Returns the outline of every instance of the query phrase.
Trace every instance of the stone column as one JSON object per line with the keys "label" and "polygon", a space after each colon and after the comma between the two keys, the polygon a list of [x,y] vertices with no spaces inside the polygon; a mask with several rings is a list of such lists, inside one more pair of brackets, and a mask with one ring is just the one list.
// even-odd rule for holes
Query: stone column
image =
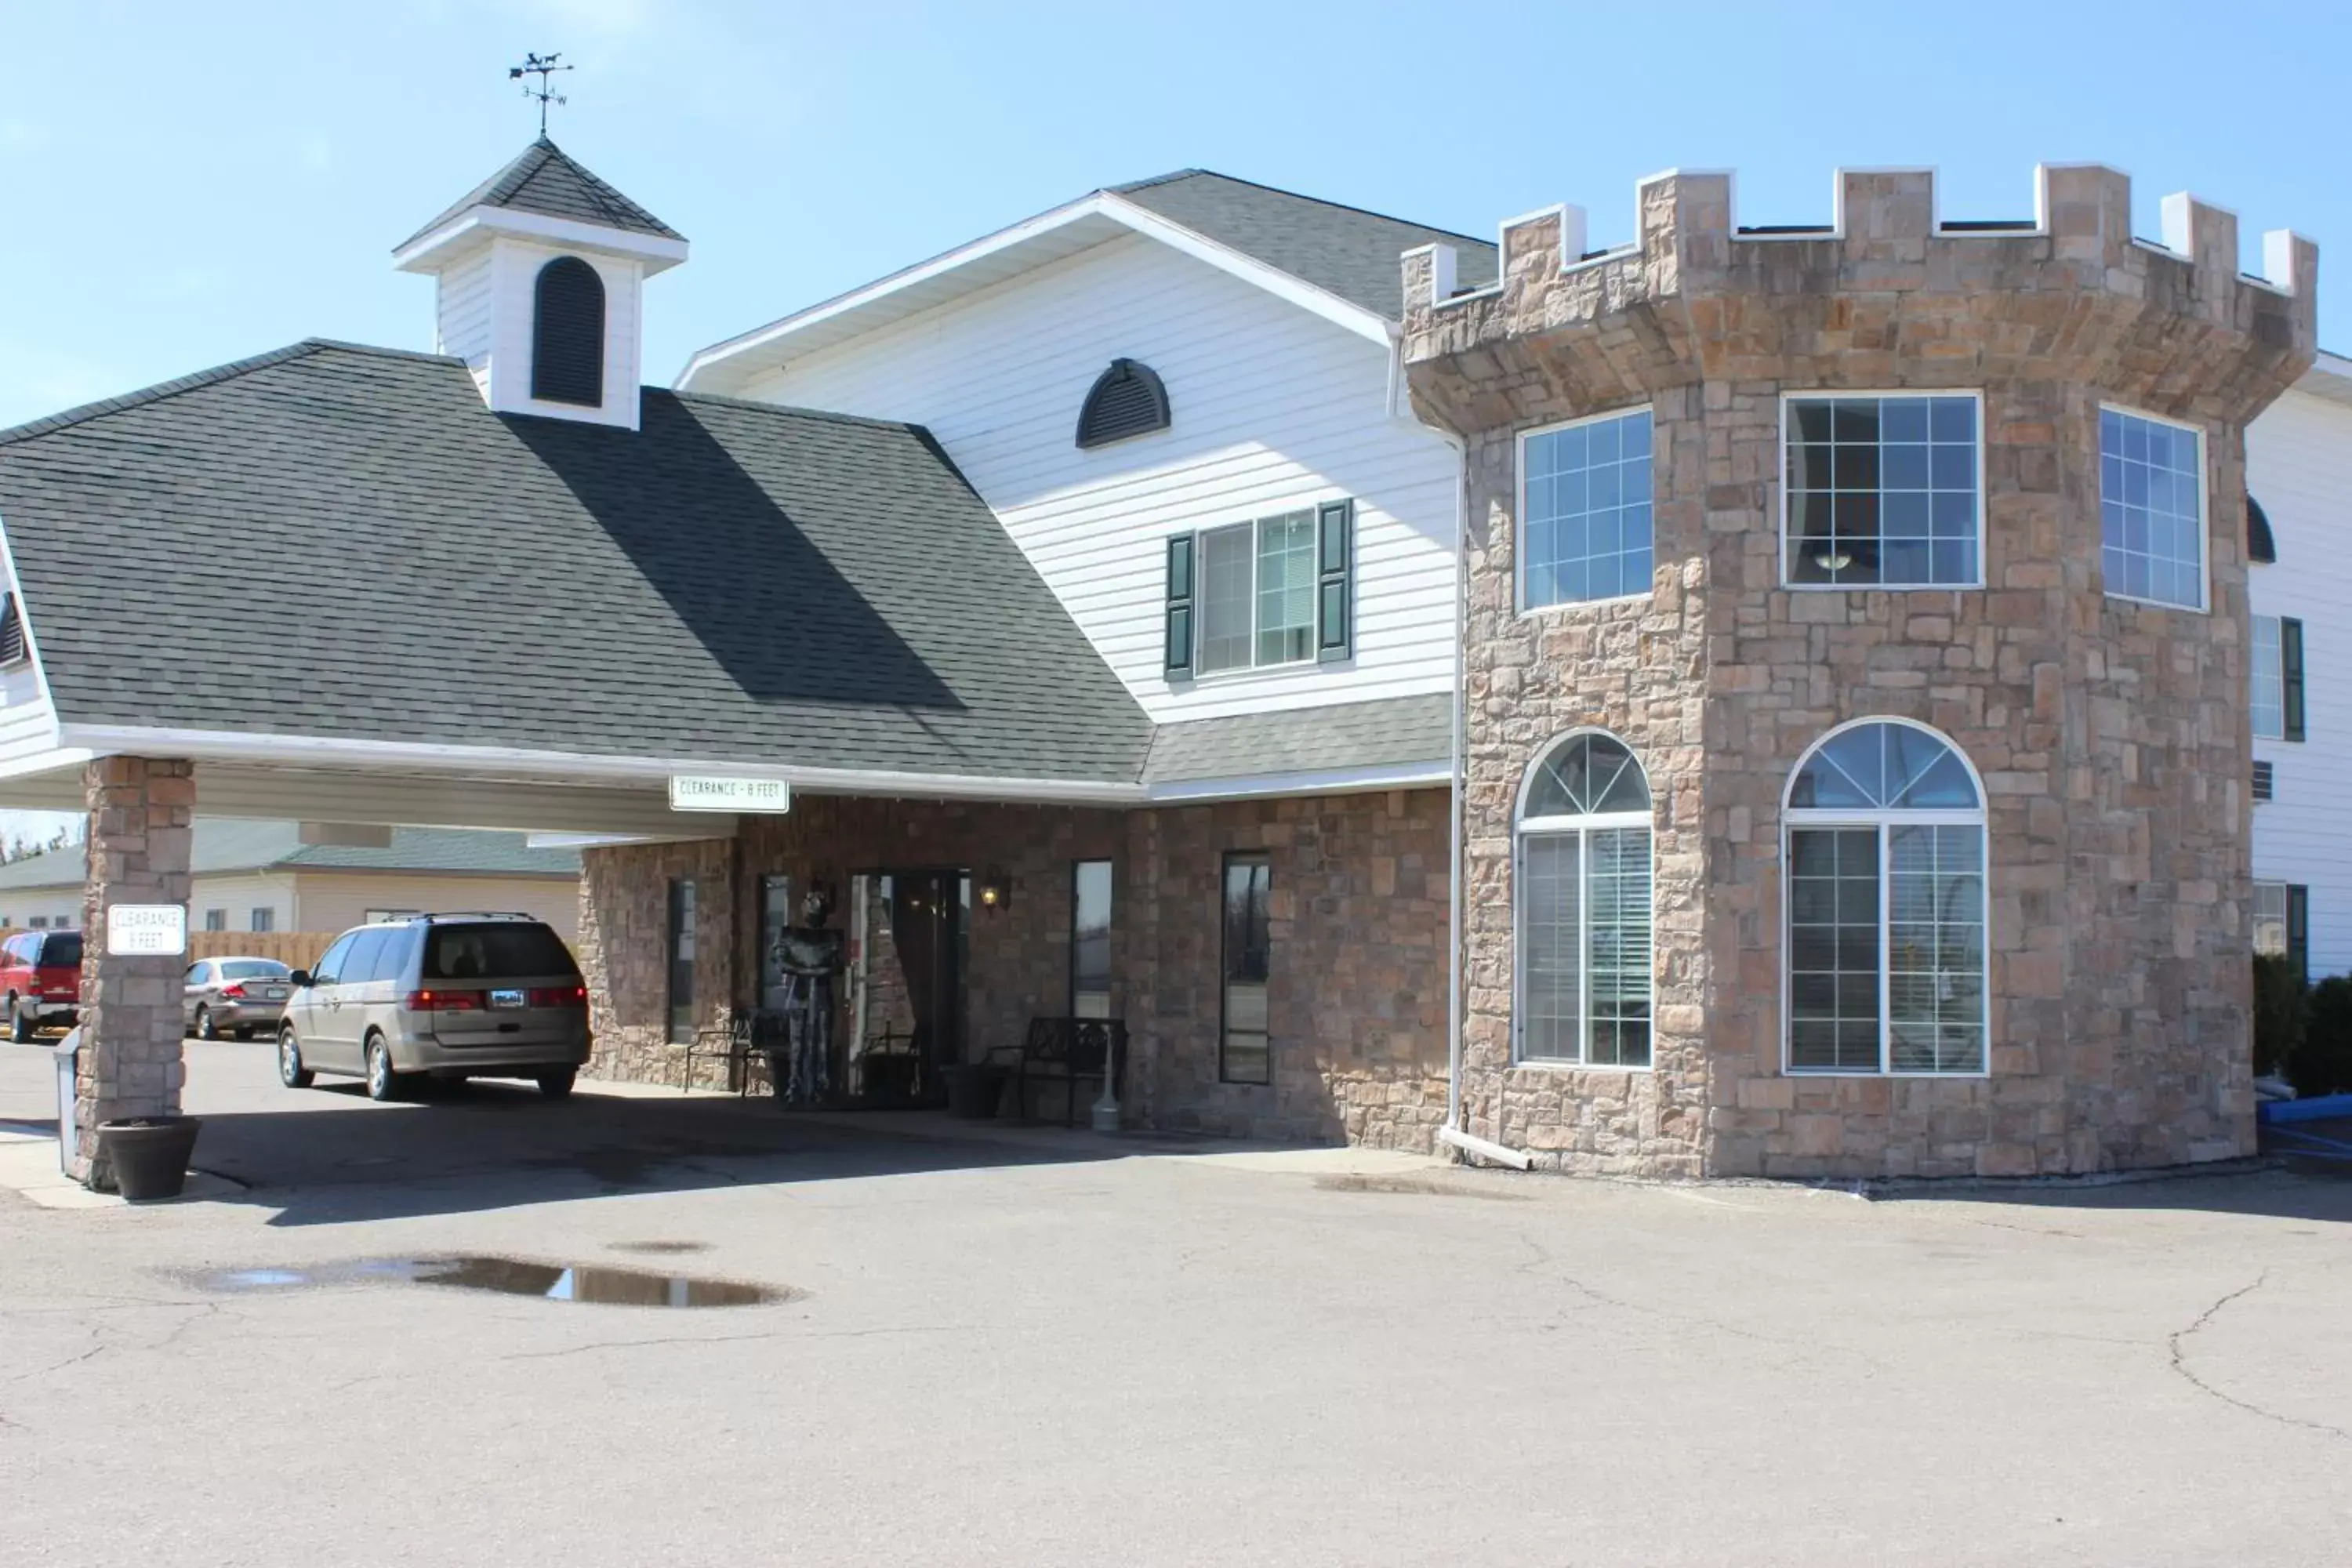
{"label": "stone column", "polygon": [[101,1122],[121,1118],[178,1113],[184,1078],[181,999],[185,954],[133,957],[107,954],[106,910],[116,904],[188,904],[194,782],[191,762],[113,755],[85,765],[89,865],[83,918],[85,942],[79,1007],[81,1032],[70,1170],[77,1179],[100,1191],[111,1189],[112,1174],[97,1161],[97,1129]]}

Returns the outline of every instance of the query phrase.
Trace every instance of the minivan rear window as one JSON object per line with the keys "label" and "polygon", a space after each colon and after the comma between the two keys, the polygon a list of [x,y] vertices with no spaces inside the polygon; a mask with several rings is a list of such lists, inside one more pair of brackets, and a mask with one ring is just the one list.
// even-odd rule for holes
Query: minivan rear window
{"label": "minivan rear window", "polygon": [[452,981],[569,977],[577,980],[580,973],[569,951],[550,927],[538,924],[515,923],[432,927],[422,973],[423,979]]}
{"label": "minivan rear window", "polygon": [[79,966],[83,957],[83,938],[79,932],[51,933],[44,941],[38,960],[38,967]]}

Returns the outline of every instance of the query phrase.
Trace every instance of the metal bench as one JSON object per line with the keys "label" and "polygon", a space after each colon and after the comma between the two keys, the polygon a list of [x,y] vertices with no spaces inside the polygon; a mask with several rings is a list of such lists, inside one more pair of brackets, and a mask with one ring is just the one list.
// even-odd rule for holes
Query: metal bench
{"label": "metal bench", "polygon": [[694,1064],[698,1058],[705,1060],[719,1059],[729,1063],[729,1076],[739,1097],[748,1094],[751,1079],[751,1068],[755,1060],[764,1062],[770,1051],[782,1047],[785,1037],[784,1015],[774,1009],[760,1008],[735,1013],[726,1024],[697,1029],[686,1047],[682,1066],[681,1092],[691,1090]]}
{"label": "metal bench", "polygon": [[1122,1019],[1033,1016],[1025,1041],[1018,1047],[998,1047],[988,1054],[989,1062],[1013,1069],[1016,1081],[1016,1104],[1020,1116],[1029,1116],[1028,1083],[1031,1078],[1067,1082],[1065,1126],[1075,1126],[1079,1103],[1078,1084],[1082,1081],[1103,1082],[1108,1068],[1113,1085],[1118,1083],[1127,1058],[1128,1031]]}

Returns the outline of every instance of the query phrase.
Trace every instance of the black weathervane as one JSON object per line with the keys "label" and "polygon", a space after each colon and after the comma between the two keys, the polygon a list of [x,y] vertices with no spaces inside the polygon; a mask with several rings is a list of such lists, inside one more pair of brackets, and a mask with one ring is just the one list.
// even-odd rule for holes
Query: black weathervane
{"label": "black weathervane", "polygon": [[560,105],[567,102],[566,97],[551,91],[551,78],[555,73],[572,70],[575,67],[558,64],[561,53],[551,52],[543,56],[534,53],[527,53],[524,64],[509,68],[509,80],[518,80],[529,75],[538,75],[539,84],[535,89],[527,83],[522,89],[524,97],[536,100],[539,105],[541,137],[545,138],[547,124],[547,111],[550,101]]}

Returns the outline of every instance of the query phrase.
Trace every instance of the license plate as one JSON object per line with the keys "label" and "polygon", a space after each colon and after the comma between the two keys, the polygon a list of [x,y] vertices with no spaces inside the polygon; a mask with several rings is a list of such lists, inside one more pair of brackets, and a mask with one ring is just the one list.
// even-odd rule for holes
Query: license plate
{"label": "license plate", "polygon": [[287,988],[280,986],[271,986],[264,989],[264,997],[268,1000],[283,1001],[289,994]]}
{"label": "license plate", "polygon": [[493,989],[488,994],[488,1005],[493,1008],[520,1008],[526,1005],[526,992],[520,989]]}

